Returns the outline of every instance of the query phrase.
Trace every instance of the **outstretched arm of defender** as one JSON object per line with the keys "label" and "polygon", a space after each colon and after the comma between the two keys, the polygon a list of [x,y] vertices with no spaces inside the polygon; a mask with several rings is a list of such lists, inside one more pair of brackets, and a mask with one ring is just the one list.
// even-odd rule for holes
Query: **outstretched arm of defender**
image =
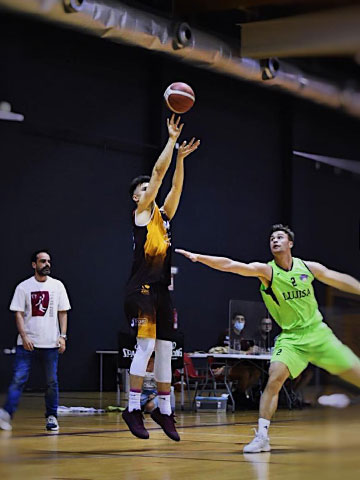
{"label": "outstretched arm of defender", "polygon": [[149,184],[141,200],[138,204],[137,209],[138,213],[140,213],[148,208],[155,199],[162,183],[164,177],[171,163],[173,152],[176,142],[182,130],[184,124],[180,124],[180,115],[175,121],[175,115],[173,114],[170,120],[167,118],[167,124],[169,135],[168,141],[164,149],[160,155],[153,168]]}
{"label": "outstretched arm of defender", "polygon": [[190,252],[180,249],[175,249],[175,252],[179,253],[190,259],[191,261],[203,263],[211,268],[218,270],[237,274],[248,277],[258,277],[266,280],[270,283],[272,274],[272,269],[269,265],[258,262],[246,263],[239,262],[225,257],[220,257],[204,255]]}
{"label": "outstretched arm of defender", "polygon": [[315,262],[305,261],[307,266],[313,274],[315,278],[325,284],[346,292],[355,294],[360,295],[360,282],[352,276],[335,271],[329,269],[323,265],[319,263]]}
{"label": "outstretched arm of defender", "polygon": [[194,151],[197,149],[200,144],[200,140],[195,140],[194,136],[191,141],[187,144],[185,140],[179,148],[177,156],[176,164],[176,168],[173,176],[172,185],[171,189],[166,198],[163,207],[167,217],[171,220],[175,214],[179,203],[183,187],[184,175],[184,159]]}

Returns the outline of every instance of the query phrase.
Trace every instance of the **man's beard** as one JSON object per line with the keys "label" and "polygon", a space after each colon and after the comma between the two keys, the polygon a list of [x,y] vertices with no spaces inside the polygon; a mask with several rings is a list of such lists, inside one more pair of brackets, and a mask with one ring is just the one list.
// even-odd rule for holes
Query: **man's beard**
{"label": "man's beard", "polygon": [[41,268],[37,268],[36,270],[37,272],[40,276],[46,276],[50,274],[50,267],[45,267]]}

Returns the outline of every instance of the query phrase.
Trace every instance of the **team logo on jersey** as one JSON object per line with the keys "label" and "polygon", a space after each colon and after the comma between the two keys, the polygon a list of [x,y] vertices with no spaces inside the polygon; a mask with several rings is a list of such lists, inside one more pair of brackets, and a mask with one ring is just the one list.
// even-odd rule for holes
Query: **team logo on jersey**
{"label": "team logo on jersey", "polygon": [[150,295],[150,285],[146,284],[145,284],[141,286],[141,294],[144,295]]}
{"label": "team logo on jersey", "polygon": [[301,274],[299,277],[301,281],[305,282],[309,277],[307,274]]}
{"label": "team logo on jersey", "polygon": [[48,291],[40,291],[36,292],[31,292],[31,296],[32,314],[33,317],[38,317],[45,316],[46,313],[49,305],[49,300],[50,296]]}
{"label": "team logo on jersey", "polygon": [[285,301],[292,300],[309,296],[311,293],[310,289],[308,287],[307,291],[306,289],[302,290],[295,290],[287,292],[282,292],[283,297]]}
{"label": "team logo on jersey", "polygon": [[137,317],[139,318],[133,317],[131,320],[130,324],[131,328],[133,328],[137,326],[145,325],[148,323],[148,319],[145,317]]}

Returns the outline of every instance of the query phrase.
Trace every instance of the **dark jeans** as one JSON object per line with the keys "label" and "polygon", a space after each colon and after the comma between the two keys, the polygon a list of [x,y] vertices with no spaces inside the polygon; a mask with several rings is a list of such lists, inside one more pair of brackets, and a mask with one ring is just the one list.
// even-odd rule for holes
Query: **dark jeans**
{"label": "dark jeans", "polygon": [[16,350],[13,379],[8,390],[8,396],[4,408],[12,417],[16,410],[24,387],[29,377],[32,360],[35,355],[39,356],[44,366],[46,378],[46,386],[45,397],[46,411],[45,416],[53,415],[56,417],[57,413],[59,394],[57,373],[58,357],[58,348],[36,348],[32,351],[26,351],[22,345],[17,345]]}

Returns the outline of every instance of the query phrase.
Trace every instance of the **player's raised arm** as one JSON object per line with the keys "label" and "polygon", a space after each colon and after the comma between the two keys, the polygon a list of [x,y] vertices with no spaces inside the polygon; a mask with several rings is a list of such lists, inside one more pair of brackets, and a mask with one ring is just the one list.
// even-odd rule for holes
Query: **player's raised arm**
{"label": "player's raised arm", "polygon": [[183,128],[183,124],[180,124],[180,116],[175,119],[174,113],[169,121],[167,118],[167,124],[169,135],[168,141],[164,149],[160,155],[153,168],[150,180],[145,192],[142,196],[137,205],[137,212],[140,213],[148,208],[152,203],[156,197],[165,175],[171,163],[173,152],[176,142]]}
{"label": "player's raised arm", "polygon": [[200,144],[200,140],[197,140],[193,137],[191,141],[188,143],[185,141],[181,144],[178,151],[175,170],[172,181],[172,186],[165,200],[163,208],[168,218],[171,220],[175,214],[178,207],[183,187],[184,175],[184,159],[194,151],[197,149]]}
{"label": "player's raised arm", "polygon": [[360,282],[356,279],[350,275],[331,270],[321,264],[316,262],[306,261],[305,264],[310,270],[313,274],[315,278],[325,284],[346,292],[355,294],[360,295]]}
{"label": "player's raised arm", "polygon": [[205,255],[194,253],[181,249],[175,249],[175,252],[179,253],[190,259],[191,261],[203,263],[211,268],[218,270],[237,274],[248,277],[257,277],[262,278],[270,282],[272,275],[272,268],[267,264],[258,262],[246,263],[235,261],[229,258]]}

